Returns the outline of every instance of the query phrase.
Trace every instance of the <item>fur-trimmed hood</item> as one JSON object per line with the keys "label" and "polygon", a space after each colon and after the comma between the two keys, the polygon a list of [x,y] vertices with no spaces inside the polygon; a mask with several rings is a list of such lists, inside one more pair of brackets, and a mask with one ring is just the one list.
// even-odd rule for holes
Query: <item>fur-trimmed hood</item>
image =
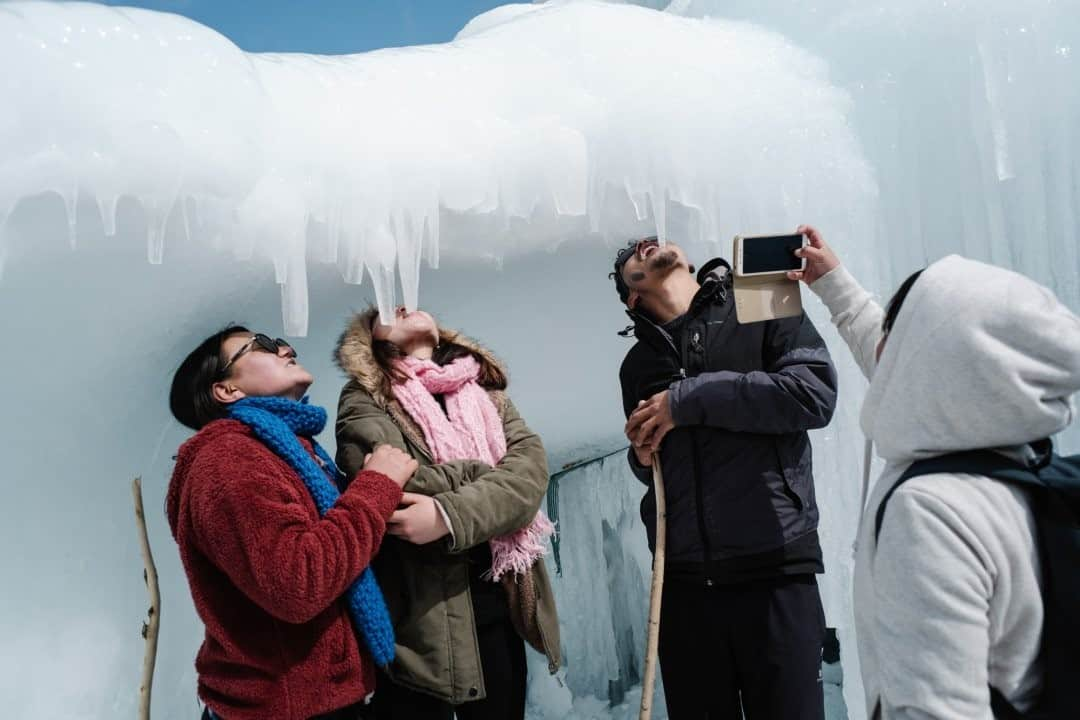
{"label": "fur-trimmed hood", "polygon": [[[374,359],[372,352],[372,326],[378,312],[376,308],[370,308],[355,315],[339,339],[334,355],[336,363],[349,377],[355,380],[374,398],[383,405],[388,399],[383,388],[383,376]],[[474,353],[481,366],[482,375],[493,372],[504,377],[508,377],[505,367],[490,350],[459,332],[439,326],[439,343],[455,343]]]}
{"label": "fur-trimmed hood", "polygon": [[[388,391],[383,374],[373,357],[372,346],[372,326],[378,312],[376,308],[370,308],[355,315],[340,337],[334,353],[336,364],[375,401],[378,406],[386,410],[408,439],[431,458],[431,453],[418,426]],[[481,375],[508,377],[505,367],[490,350],[459,332],[439,326],[439,343],[456,343],[472,352],[481,366]],[[504,392],[497,390],[489,391],[500,415],[504,416],[506,402]]]}

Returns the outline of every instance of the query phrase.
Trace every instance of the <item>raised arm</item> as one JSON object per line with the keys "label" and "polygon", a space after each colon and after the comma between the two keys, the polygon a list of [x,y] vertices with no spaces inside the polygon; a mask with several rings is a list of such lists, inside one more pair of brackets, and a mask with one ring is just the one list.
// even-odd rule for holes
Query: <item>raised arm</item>
{"label": "raised arm", "polygon": [[828,308],[833,322],[842,338],[848,346],[865,377],[870,379],[877,362],[877,348],[882,336],[883,309],[846,269],[815,228],[806,225],[798,227],[798,232],[807,234],[809,245],[796,253],[806,258],[806,271],[789,273],[791,279],[803,280]]}
{"label": "raised arm", "polygon": [[770,321],[766,324],[763,352],[764,370],[743,373],[730,371],[709,372],[675,382],[670,387],[668,401],[675,426],[704,425],[739,432],[770,433],[789,433],[824,427],[830,420],[836,404],[837,378],[827,348],[809,319],[804,314],[798,317]]}

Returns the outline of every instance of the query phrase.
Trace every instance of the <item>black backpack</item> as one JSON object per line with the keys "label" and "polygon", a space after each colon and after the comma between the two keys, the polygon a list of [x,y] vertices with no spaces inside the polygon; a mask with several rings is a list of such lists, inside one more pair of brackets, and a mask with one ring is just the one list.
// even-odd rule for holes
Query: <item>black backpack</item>
{"label": "black backpack", "polygon": [[1033,449],[1046,460],[1037,467],[1024,467],[993,451],[979,450],[956,453],[916,462],[910,466],[888,491],[877,510],[875,522],[875,540],[880,533],[887,502],[900,485],[912,477],[937,473],[983,475],[1027,490],[1038,529],[1038,540],[1043,572],[1044,625],[1042,655],[1045,673],[1042,693],[1036,707],[1025,715],[1018,712],[996,688],[990,687],[993,714],[999,720],[1073,720],[1080,716],[1080,641],[1080,455],[1064,457],[1053,454],[1050,440],[1033,443]]}

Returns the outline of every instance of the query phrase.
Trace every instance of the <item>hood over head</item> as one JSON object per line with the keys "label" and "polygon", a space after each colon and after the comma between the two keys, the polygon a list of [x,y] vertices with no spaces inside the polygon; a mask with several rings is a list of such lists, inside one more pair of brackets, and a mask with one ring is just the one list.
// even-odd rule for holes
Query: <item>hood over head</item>
{"label": "hood over head", "polygon": [[1072,396],[1080,390],[1080,319],[1058,301],[1050,290],[1015,272],[952,255],[929,266],[914,285],[900,310],[872,378],[861,415],[862,428],[886,460],[915,460],[960,450],[1015,446],[1051,436],[1071,424],[1075,413]]}
{"label": "hood over head", "polygon": [[[378,313],[377,308],[370,308],[364,311],[356,313],[340,337],[334,355],[336,363],[350,378],[354,380],[378,402],[383,406],[392,400],[384,383],[384,377],[372,354],[372,335],[373,323]],[[438,326],[439,344],[454,343],[470,351],[481,365],[481,378],[499,378],[505,384],[508,377],[506,369],[492,352],[475,341],[456,331]]]}

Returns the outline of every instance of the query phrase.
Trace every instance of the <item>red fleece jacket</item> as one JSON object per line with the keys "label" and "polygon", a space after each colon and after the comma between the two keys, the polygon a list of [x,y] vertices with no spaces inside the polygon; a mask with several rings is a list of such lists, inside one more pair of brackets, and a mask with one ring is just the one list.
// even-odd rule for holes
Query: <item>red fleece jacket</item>
{"label": "red fleece jacket", "polygon": [[[190,584],[194,604],[207,632],[196,660],[200,698],[225,720],[302,720],[356,703],[374,689],[373,659],[356,637],[342,595],[376,554],[388,519],[403,495],[397,485],[381,473],[362,471],[322,519],[300,476],[235,420],[218,420],[206,426],[181,447],[167,497],[167,514]],[[311,443],[300,438],[310,453]]]}

